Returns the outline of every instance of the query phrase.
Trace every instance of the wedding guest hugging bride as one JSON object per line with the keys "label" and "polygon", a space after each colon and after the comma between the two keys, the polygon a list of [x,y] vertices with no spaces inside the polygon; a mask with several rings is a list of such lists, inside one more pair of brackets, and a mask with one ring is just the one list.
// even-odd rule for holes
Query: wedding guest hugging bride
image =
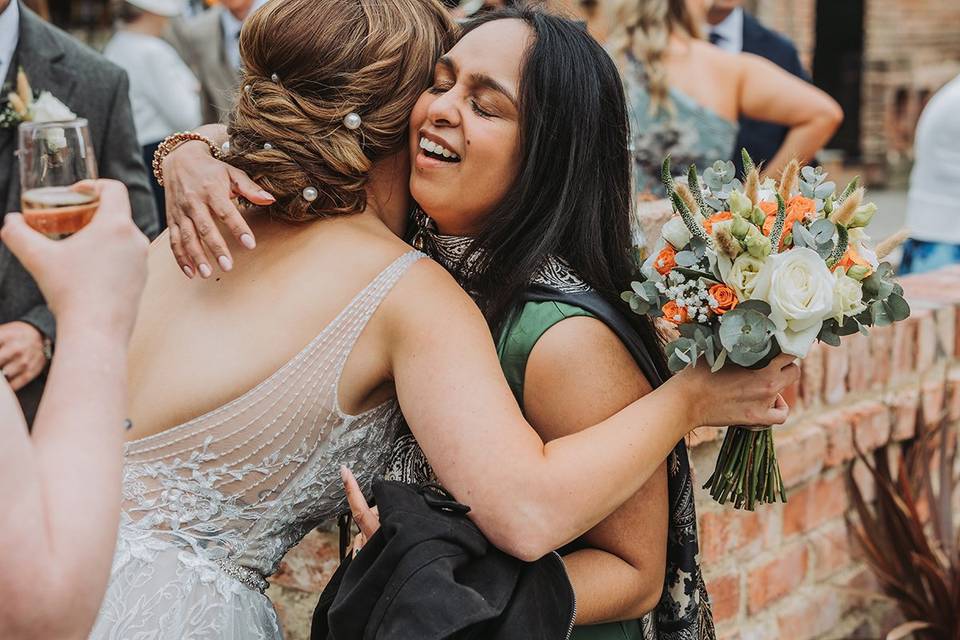
{"label": "wedding guest hugging bride", "polygon": [[[364,487],[384,473],[403,416],[440,482],[471,509],[470,517],[494,544],[521,559],[533,560],[578,538],[628,502],[628,515],[650,503],[651,537],[663,547],[667,524],[664,462],[687,432],[701,425],[780,424],[789,413],[778,392],[797,379],[797,366],[782,357],[763,370],[711,373],[698,367],[658,384],[656,367],[640,367],[614,332],[587,313],[547,328],[572,342],[600,382],[611,384],[569,414],[526,406],[533,427],[522,414],[500,367],[489,325],[506,322],[507,310],[480,301],[487,318],[447,271],[401,240],[410,207],[411,152],[426,140],[443,148],[414,154],[415,196],[441,232],[476,236],[481,264],[491,264],[501,246],[518,271],[509,278],[510,305],[519,300],[545,262],[568,265],[581,289],[594,288],[607,303],[629,275],[623,244],[588,224],[625,225],[628,193],[626,149],[598,149],[585,159],[598,164],[609,151],[624,165],[605,185],[600,171],[582,177],[578,157],[542,154],[551,144],[580,154],[585,134],[599,140],[610,108],[618,131],[623,117],[622,91],[607,80],[578,88],[594,116],[580,123],[563,106],[573,98],[541,81],[565,62],[554,58],[572,33],[548,21],[515,20],[479,27],[466,37],[482,38],[462,56],[453,51],[454,29],[439,2],[419,0],[273,0],[248,19],[240,38],[245,76],[229,128],[228,169],[208,155],[221,152],[220,140],[185,144],[161,163],[172,205],[199,191],[225,211],[231,183],[246,185],[243,221],[228,220],[231,229],[257,250],[215,254],[229,270],[214,279],[187,280],[162,240],[150,250],[150,275],[130,349],[131,430],[125,452],[121,523],[111,580],[92,638],[129,637],[145,631],[156,638],[280,638],[275,612],[262,590],[283,556],[306,532],[347,509],[339,468],[348,465]],[[616,572],[635,572],[612,534],[625,526],[615,521],[592,544]],[[546,141],[553,120],[531,121],[531,99],[540,96],[564,125],[557,142]],[[636,618],[631,602],[619,612],[598,598],[594,620]],[[464,282],[494,292],[502,272],[484,269]],[[570,565],[575,590],[593,591],[587,570]],[[171,240],[196,245],[169,211]],[[657,356],[651,327],[637,324],[650,361]],[[651,569],[657,579],[665,573],[662,548]],[[557,345],[544,351],[545,362],[563,361]],[[435,62],[449,50],[437,76],[444,84],[431,84]],[[553,190],[529,190],[561,175]],[[563,387],[535,393],[546,402]],[[410,132],[411,112],[421,119]]]}

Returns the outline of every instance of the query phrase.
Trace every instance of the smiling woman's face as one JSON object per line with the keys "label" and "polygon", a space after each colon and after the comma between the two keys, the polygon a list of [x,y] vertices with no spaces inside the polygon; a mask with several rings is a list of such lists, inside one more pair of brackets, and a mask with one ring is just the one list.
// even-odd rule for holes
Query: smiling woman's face
{"label": "smiling woman's face", "polygon": [[517,101],[521,62],[531,37],[531,30],[521,20],[503,19],[484,24],[466,35],[437,63],[433,86],[422,95],[411,114],[410,141],[412,164],[410,186],[412,196],[436,222],[441,233],[470,236],[477,231],[483,218],[504,197],[519,171],[520,161],[519,109]]}

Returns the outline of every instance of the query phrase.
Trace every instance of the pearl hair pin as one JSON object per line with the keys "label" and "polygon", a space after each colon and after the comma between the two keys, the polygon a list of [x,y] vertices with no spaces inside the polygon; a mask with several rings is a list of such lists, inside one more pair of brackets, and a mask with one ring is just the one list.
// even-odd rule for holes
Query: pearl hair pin
{"label": "pearl hair pin", "polygon": [[268,151],[273,149],[273,145],[271,143],[267,142],[263,144],[263,150],[267,150]]}
{"label": "pearl hair pin", "polygon": [[230,151],[230,141],[228,140],[221,145],[221,153],[225,155],[229,153]]}
{"label": "pearl hair pin", "polygon": [[345,127],[350,130],[355,130],[359,128],[362,123],[362,119],[358,114],[354,112],[350,112],[343,118],[343,122]]}
{"label": "pearl hair pin", "polygon": [[315,201],[318,197],[318,191],[314,186],[304,188],[302,192],[302,196],[307,202],[311,202]]}
{"label": "pearl hair pin", "polygon": [[276,73],[272,73],[274,74],[271,74],[271,81],[275,83],[278,83],[279,81],[279,77]]}

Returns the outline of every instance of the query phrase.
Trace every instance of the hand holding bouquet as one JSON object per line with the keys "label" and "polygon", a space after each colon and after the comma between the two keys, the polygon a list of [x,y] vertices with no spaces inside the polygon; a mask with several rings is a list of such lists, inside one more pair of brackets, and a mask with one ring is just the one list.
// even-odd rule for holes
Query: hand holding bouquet
{"label": "hand holding bouquet", "polygon": [[[719,161],[705,171],[702,180],[692,165],[685,184],[674,182],[668,157],[663,163],[662,177],[675,213],[662,229],[662,241],[641,268],[641,281],[631,283],[631,290],[621,295],[635,313],[663,318],[678,327],[679,336],[665,347],[669,365],[674,373],[703,361],[715,372],[724,366],[763,367],[780,352],[804,358],[816,339],[838,347],[841,337],[908,318],[910,311],[901,287],[893,281],[893,267],[879,261],[899,243],[896,237],[872,248],[865,230],[877,208],[863,201],[864,191],[854,179],[840,195],[822,170],[792,162],[784,169],[779,184],[769,178],[761,181],[758,171],[744,150],[745,178],[736,178],[733,162]],[[720,504],[732,499],[736,508],[754,509],[754,505],[786,500],[770,429],[730,428],[726,434],[714,473],[705,485]]]}

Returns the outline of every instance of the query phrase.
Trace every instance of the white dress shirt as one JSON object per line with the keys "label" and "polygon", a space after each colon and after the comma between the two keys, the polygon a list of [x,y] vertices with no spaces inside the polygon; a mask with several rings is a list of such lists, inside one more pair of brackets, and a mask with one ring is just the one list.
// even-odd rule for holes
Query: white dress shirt
{"label": "white dress shirt", "polygon": [[11,0],[6,8],[0,15],[0,85],[5,80],[10,70],[10,65],[15,54],[19,38],[19,24],[20,20],[19,9],[19,4],[17,0]]}
{"label": "white dress shirt", "polygon": [[960,245],[960,150],[957,145],[960,135],[960,77],[957,76],[934,95],[921,113],[916,130],[914,149],[914,164],[911,175],[908,197],[907,224],[911,237],[919,240]]}
{"label": "white dress shirt", "polygon": [[743,26],[744,20],[743,9],[739,7],[731,12],[724,20],[710,28],[710,35],[720,36],[716,40],[715,45],[726,51],[733,53],[738,53],[742,52],[743,46]]}
{"label": "white dress shirt", "polygon": [[129,31],[118,31],[109,42],[104,51],[105,57],[126,70],[130,81],[130,99],[139,144],[143,146],[158,142],[174,132],[194,129],[202,123],[199,82],[171,45],[159,38]]}
{"label": "white dress shirt", "polygon": [[[242,20],[238,20],[229,10],[223,9],[221,12],[221,25],[224,37],[224,43],[226,58],[229,63],[235,70],[240,70],[241,62],[239,47],[239,36],[242,26]],[[256,0],[251,7],[247,15],[250,15],[267,2],[267,0]]]}

